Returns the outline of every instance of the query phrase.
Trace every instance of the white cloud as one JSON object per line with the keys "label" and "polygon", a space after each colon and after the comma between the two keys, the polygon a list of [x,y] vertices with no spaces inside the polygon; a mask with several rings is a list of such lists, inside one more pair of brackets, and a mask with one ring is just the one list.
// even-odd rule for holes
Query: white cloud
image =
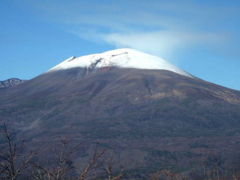
{"label": "white cloud", "polygon": [[159,31],[161,32],[156,32],[136,33],[118,33],[108,34],[104,36],[101,37],[103,37],[105,41],[110,42],[108,43],[113,44],[117,47],[128,47],[137,49],[142,50],[146,52],[152,53],[164,56],[166,56],[172,53],[172,51],[184,44],[183,41],[182,37],[181,37],[174,33],[167,31]]}
{"label": "white cloud", "polygon": [[56,22],[64,24],[66,31],[73,33],[84,39],[98,41],[102,40],[117,47],[129,47],[164,56],[170,56],[180,50],[197,45],[204,45],[209,48],[213,48],[222,50],[221,47],[226,48],[226,44],[231,42],[231,33],[236,26],[230,23],[231,20],[235,22],[239,8],[229,3],[227,7],[226,4],[216,6],[210,3],[203,3],[190,0],[184,0],[180,2],[176,0],[171,1],[139,0],[128,1],[124,0],[116,2],[103,0],[100,4],[97,0],[84,1],[71,1],[67,3],[45,0],[37,3],[36,7],[44,12],[43,14]]}
{"label": "white cloud", "polygon": [[174,59],[172,56],[179,51],[183,51],[191,47],[198,45],[202,45],[208,47],[212,47],[219,46],[219,43],[226,42],[228,41],[227,35],[223,34],[213,33],[191,32],[167,30],[155,31],[140,32],[126,31],[115,33],[104,33],[93,30],[95,29],[89,30],[86,29],[85,31],[70,31],[82,38],[93,41],[98,42],[105,42],[113,45],[117,48],[132,48],[157,55],[165,58]]}
{"label": "white cloud", "polygon": [[203,44],[208,45],[212,43],[218,43],[218,42],[223,40],[223,38],[219,38],[217,34],[203,33],[204,34],[199,33],[189,32],[176,32],[169,30],[165,30],[167,31],[148,32],[142,33],[118,33],[108,34],[104,36],[101,36],[104,40],[118,47],[127,47],[134,48],[155,54],[165,57],[167,57],[172,56],[170,55],[176,52],[174,51],[182,50],[189,46],[192,46],[199,43]]}

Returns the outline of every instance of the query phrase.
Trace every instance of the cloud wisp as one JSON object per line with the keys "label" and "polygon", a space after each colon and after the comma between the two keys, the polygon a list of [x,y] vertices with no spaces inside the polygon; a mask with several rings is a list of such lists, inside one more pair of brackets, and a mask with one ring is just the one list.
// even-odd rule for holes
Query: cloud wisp
{"label": "cloud wisp", "polygon": [[180,50],[199,45],[214,49],[218,49],[222,51],[227,48],[226,44],[233,44],[240,39],[233,38],[237,29],[240,29],[240,24],[236,24],[238,17],[237,12],[239,12],[240,4],[236,5],[228,4],[213,4],[188,0],[182,1],[164,1],[144,0],[140,2],[136,0],[115,2],[108,0],[103,0],[100,4],[97,0],[88,2],[72,1],[64,4],[61,0],[57,3],[53,1],[42,1],[34,6],[48,18],[64,25],[64,29],[69,32],[73,33],[82,38],[94,41],[103,41],[117,47],[128,47],[150,52],[165,57],[170,56]]}

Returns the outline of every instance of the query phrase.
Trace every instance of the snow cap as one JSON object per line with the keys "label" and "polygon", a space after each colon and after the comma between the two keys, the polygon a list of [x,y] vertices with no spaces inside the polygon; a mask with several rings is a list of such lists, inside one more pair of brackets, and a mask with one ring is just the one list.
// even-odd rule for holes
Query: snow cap
{"label": "snow cap", "polygon": [[105,52],[97,54],[87,55],[88,56],[74,57],[74,56],[67,59],[61,63],[50,69],[49,71],[53,71],[62,70],[79,67],[86,68],[94,66],[96,68],[100,68],[104,67],[115,66],[121,68],[130,68],[143,69],[166,70],[174,72],[185,76],[192,77],[190,74],[171,64],[165,60],[157,56],[152,55],[148,54],[132,49],[129,49],[126,48],[122,49],[118,49]]}

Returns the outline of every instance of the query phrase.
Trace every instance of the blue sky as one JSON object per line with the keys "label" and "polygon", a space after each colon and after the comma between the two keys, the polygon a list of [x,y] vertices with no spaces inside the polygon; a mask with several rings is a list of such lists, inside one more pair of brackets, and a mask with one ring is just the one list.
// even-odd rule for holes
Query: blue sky
{"label": "blue sky", "polygon": [[0,11],[0,51],[1,55],[0,62],[0,81],[12,77],[17,77],[25,79],[30,79],[46,71],[53,66],[59,63],[70,56],[79,56],[88,54],[97,53],[112,49],[126,47],[133,48],[157,55],[164,58],[174,64],[198,77],[221,85],[240,90],[240,1],[236,0],[229,1],[213,0],[203,0],[199,1],[187,0],[123,0],[119,1],[111,0],[40,0],[1,0]]}

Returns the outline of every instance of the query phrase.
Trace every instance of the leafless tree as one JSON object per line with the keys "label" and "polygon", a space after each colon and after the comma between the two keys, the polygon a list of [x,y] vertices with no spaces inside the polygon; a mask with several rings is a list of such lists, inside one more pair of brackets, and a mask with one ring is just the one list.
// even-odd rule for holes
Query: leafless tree
{"label": "leafless tree", "polygon": [[87,178],[91,173],[93,171],[99,168],[100,168],[101,165],[100,160],[103,156],[105,152],[104,150],[100,150],[100,151],[96,148],[93,155],[90,159],[90,160],[85,167],[81,172],[79,176],[78,180],[83,180],[87,179]]}
{"label": "leafless tree", "polygon": [[70,147],[70,141],[66,138],[64,138],[60,140],[60,143],[61,147],[57,148],[58,149],[53,152],[51,152],[54,157],[55,154],[56,158],[54,162],[53,161],[51,166],[47,166],[42,164],[43,163],[35,162],[32,164],[34,168],[33,177],[34,179],[39,180],[60,180],[67,179],[70,175],[72,170],[74,170],[74,168],[72,164],[72,156],[78,149],[79,145],[72,147]]}
{"label": "leafless tree", "polygon": [[105,165],[106,163],[106,165],[104,169],[107,175],[107,180],[119,180],[123,178],[124,174],[124,171],[121,167],[121,171],[117,174],[119,175],[113,175],[115,174],[114,171],[114,165],[118,164],[115,162],[114,161],[114,157],[112,156],[107,160],[106,161]]}
{"label": "leafless tree", "polygon": [[[49,166],[43,163],[38,162],[35,158],[37,154],[36,152],[27,153],[23,151],[26,149],[24,141],[18,141],[13,138],[13,134],[9,130],[5,122],[1,127],[0,162],[0,179],[7,180],[16,180],[20,179],[26,175],[32,179],[39,180],[64,180],[73,178],[77,180],[84,180],[91,179],[95,176],[101,175],[102,169],[104,169],[108,180],[118,180],[122,179],[123,175],[122,171],[116,176],[113,175],[113,164],[108,162],[106,167],[104,164],[104,160],[105,150],[98,149],[96,145],[93,153],[86,165],[81,168],[73,165],[74,157],[78,152],[81,144],[79,144],[72,146],[67,138],[60,139],[60,143],[61,147],[50,156],[55,155],[56,158],[54,162]],[[73,172],[75,173],[73,177]]]}
{"label": "leafless tree", "polygon": [[30,166],[30,162],[34,156],[36,154],[32,152],[26,155],[25,154],[21,152],[24,147],[24,141],[19,144],[17,144],[9,131],[7,126],[4,122],[1,129],[1,139],[3,142],[0,152],[0,178],[2,179],[15,180]]}
{"label": "leafless tree", "polygon": [[100,151],[96,148],[93,155],[90,159],[86,166],[81,169],[80,168],[73,165],[73,159],[79,151],[80,145],[82,144],[79,144],[72,146],[70,142],[67,138],[64,138],[60,140],[61,147],[57,148],[53,154],[57,155],[56,156],[55,160],[56,161],[51,163],[51,167],[46,166],[45,164],[35,163],[33,165],[35,170],[34,175],[34,179],[39,180],[63,180],[73,178],[73,172],[77,172],[74,176],[76,180],[84,180],[88,178],[88,176],[91,176],[93,171],[97,169],[101,166],[100,161],[100,160],[105,152],[104,150]]}

